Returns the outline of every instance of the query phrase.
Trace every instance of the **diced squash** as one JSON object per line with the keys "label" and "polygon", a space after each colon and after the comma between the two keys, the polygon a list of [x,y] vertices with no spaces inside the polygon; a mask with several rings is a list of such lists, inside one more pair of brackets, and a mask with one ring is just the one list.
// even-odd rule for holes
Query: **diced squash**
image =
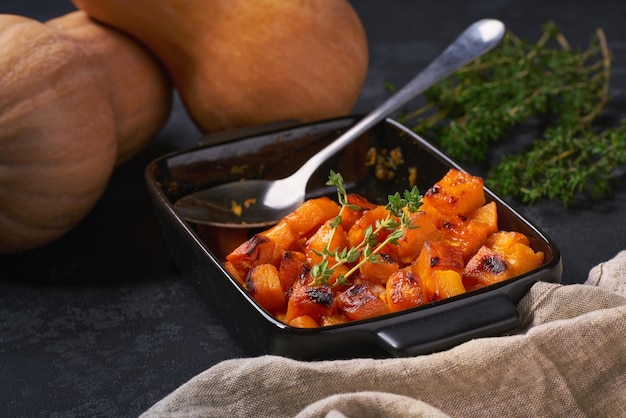
{"label": "diced squash", "polygon": [[282,287],[284,291],[291,288],[296,279],[301,276],[304,272],[306,260],[305,255],[299,251],[285,251],[278,267],[279,279]]}
{"label": "diced squash", "polygon": [[398,271],[399,269],[399,264],[394,258],[386,254],[381,254],[376,262],[367,261],[362,264],[359,269],[362,276],[365,280],[371,281],[380,284],[385,284],[390,275]]}
{"label": "diced squash", "polygon": [[398,246],[396,250],[397,256],[399,261],[404,264],[409,264],[418,257],[422,249],[424,242],[429,241],[434,241],[440,238],[441,232],[428,214],[420,211],[411,215],[412,224],[416,227],[408,230],[398,241]]}
{"label": "diced squash", "polygon": [[497,252],[502,254],[506,252],[512,245],[518,243],[529,246],[531,244],[525,234],[513,231],[497,231],[488,238],[486,245],[487,246]]}
{"label": "diced squash", "polygon": [[352,286],[345,291],[337,294],[337,307],[340,313],[344,315],[351,320],[360,320],[388,313],[389,309],[386,303],[365,283],[360,283]]}
{"label": "diced squash", "polygon": [[[328,245],[329,251],[340,250],[347,247],[348,242],[346,233],[340,225],[334,230],[331,226],[329,220],[319,227],[315,233],[305,242],[303,251],[310,266],[318,264],[323,260],[321,254]],[[330,258],[329,263],[330,265],[334,264],[334,258]]]}
{"label": "diced squash", "polygon": [[292,289],[292,292],[288,300],[285,321],[289,322],[295,318],[300,316],[307,315],[317,320],[321,317],[331,315],[334,305],[334,295],[331,289],[326,286],[295,285]]}
{"label": "diced squash", "polygon": [[272,263],[275,259],[275,242],[267,237],[259,234],[256,234],[248,240],[244,242],[226,257],[226,259],[238,273],[239,276],[246,277],[251,269],[257,265]]}
{"label": "diced squash", "polygon": [[341,225],[347,232],[351,228],[358,219],[360,219],[364,211],[374,209],[377,205],[371,202],[364,197],[360,195],[356,194],[348,194],[347,198],[347,202],[351,205],[356,205],[361,209],[346,208],[342,215],[342,220]]}
{"label": "diced squash", "polygon": [[424,245],[422,250],[416,261],[413,263],[411,268],[413,273],[418,275],[420,279],[426,302],[434,301],[440,299],[437,283],[433,275],[433,271],[438,270],[450,270],[462,272],[464,267],[463,255],[460,249],[444,241],[427,241]]}
{"label": "diced squash", "polygon": [[275,253],[274,258],[276,261],[280,260],[283,252],[297,248],[296,245],[300,237],[290,226],[288,223],[283,220],[266,231],[259,233],[259,235],[264,236],[275,242]]}
{"label": "diced squash", "polygon": [[293,231],[302,236],[307,234],[317,228],[328,220],[332,219],[338,215],[340,207],[336,202],[327,197],[319,197],[321,198],[311,199],[306,201],[293,212],[283,218],[285,222],[289,224]]}
{"label": "diced squash", "polygon": [[327,316],[323,316],[320,321],[320,325],[323,326],[329,326],[342,324],[346,322],[346,318],[342,316],[337,314],[332,314],[334,315]]}
{"label": "diced squash", "polygon": [[386,294],[387,304],[391,312],[403,310],[422,305],[424,303],[424,299],[420,278],[408,269],[404,269],[392,274],[389,278],[386,284]]}
{"label": "diced squash", "polygon": [[463,273],[463,283],[467,290],[471,290],[496,283],[505,280],[514,276],[514,273],[506,259],[499,253],[488,247],[482,246],[479,250],[469,261],[466,266]]}
{"label": "diced squash", "polygon": [[506,259],[513,271],[514,275],[520,275],[539,267],[544,263],[544,256],[543,252],[536,252],[530,247],[530,243],[527,236],[521,233],[512,231],[498,231],[490,236],[487,241],[486,245],[503,256]]}
{"label": "diced squash", "polygon": [[459,272],[452,270],[433,270],[432,275],[437,287],[437,292],[439,299],[444,299],[461,294],[465,293],[466,290],[463,284],[462,276]]}
{"label": "diced squash", "polygon": [[[374,230],[376,230],[376,223],[385,219],[389,216],[389,211],[383,206],[376,206],[375,208],[364,212],[361,218],[355,222],[348,232],[348,244],[353,248],[363,241],[365,232],[369,226]],[[395,245],[385,245],[381,251],[381,253],[389,254],[395,257],[397,251]],[[385,240],[388,235],[388,231],[380,231],[378,235],[378,241],[381,242]]]}
{"label": "diced squash", "polygon": [[443,178],[430,188],[424,195],[423,199],[425,203],[434,206],[443,216],[466,215],[485,204],[484,185],[484,180],[480,177],[473,176],[469,174],[456,169],[450,169]]}
{"label": "diced squash", "polygon": [[447,242],[456,247],[461,251],[464,261],[466,261],[477,252],[479,248],[484,245],[490,234],[494,232],[491,226],[481,222],[477,222],[463,216],[455,216],[449,221],[445,223],[442,232],[442,240]]}
{"label": "diced squash", "polygon": [[471,221],[478,222],[485,224],[489,227],[492,232],[498,231],[498,215],[496,201],[492,201],[487,203],[469,214],[467,216]]}
{"label": "diced squash", "polygon": [[271,264],[261,264],[251,269],[246,279],[246,288],[254,299],[264,308],[271,312],[278,310],[284,307],[285,301],[283,290],[280,284],[280,280],[277,268]]}
{"label": "diced squash", "polygon": [[320,326],[320,325],[315,319],[310,316],[306,315],[296,317],[288,322],[288,325],[299,328],[316,328]]}
{"label": "diced squash", "polygon": [[439,229],[441,228],[444,222],[444,217],[437,209],[432,203],[434,201],[432,198],[430,202],[422,199],[422,204],[420,207],[420,212],[425,214],[435,225]]}

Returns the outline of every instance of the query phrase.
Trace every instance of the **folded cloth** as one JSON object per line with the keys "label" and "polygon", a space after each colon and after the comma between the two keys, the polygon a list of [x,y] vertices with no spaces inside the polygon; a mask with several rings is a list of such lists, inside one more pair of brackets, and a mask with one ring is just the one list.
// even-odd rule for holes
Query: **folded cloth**
{"label": "folded cloth", "polygon": [[265,356],[224,361],[193,378],[145,412],[141,417],[292,417],[488,417],[492,416],[591,417],[626,417],[626,249],[611,260],[592,268],[584,285],[562,285],[542,282],[536,283],[518,305],[522,321],[521,327],[511,334],[499,337],[474,339],[444,352],[406,358],[302,362],[276,356]]}

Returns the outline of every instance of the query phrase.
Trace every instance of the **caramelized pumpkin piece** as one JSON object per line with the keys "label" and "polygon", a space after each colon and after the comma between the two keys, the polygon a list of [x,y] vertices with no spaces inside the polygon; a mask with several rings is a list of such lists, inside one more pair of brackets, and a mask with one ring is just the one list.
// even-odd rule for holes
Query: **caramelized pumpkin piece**
{"label": "caramelized pumpkin piece", "polygon": [[260,233],[256,234],[233,250],[231,253],[226,256],[226,260],[231,263],[232,268],[236,270],[239,276],[246,277],[251,269],[255,266],[263,264],[270,264],[277,265],[281,258],[284,252],[296,247],[299,237],[284,220],[269,229]]}
{"label": "caramelized pumpkin piece", "polygon": [[387,305],[367,283],[358,283],[337,295],[337,307],[339,312],[351,320],[360,320],[388,313],[389,309]]}
{"label": "caramelized pumpkin piece", "polygon": [[399,264],[394,258],[387,254],[381,254],[376,260],[375,262],[367,261],[360,266],[359,270],[364,280],[365,280],[380,284],[385,284],[390,275],[391,275],[399,270]]}
{"label": "caramelized pumpkin piece", "polygon": [[[376,206],[375,208],[364,212],[361,218],[357,220],[348,232],[348,243],[350,247],[357,247],[364,239],[365,232],[370,226],[374,231],[376,228],[376,223],[385,219],[389,216],[389,211],[383,206]],[[379,252],[389,254],[395,257],[397,252],[396,246],[388,244]],[[381,242],[385,240],[389,233],[383,230],[378,235],[378,241]]]}
{"label": "caramelized pumpkin piece", "polygon": [[281,258],[283,252],[297,248],[297,244],[300,237],[291,227],[286,221],[283,220],[264,232],[259,233],[259,235],[264,236],[275,243],[275,249],[274,260],[277,261]]}
{"label": "caramelized pumpkin piece", "polygon": [[463,273],[463,283],[468,290],[471,290],[492,284],[511,278],[514,274],[509,264],[502,255],[488,247],[482,246],[479,250],[469,261]]}
{"label": "caramelized pumpkin piece", "polygon": [[[312,266],[321,262],[323,257],[321,255],[327,246],[329,251],[344,249],[348,244],[347,235],[340,224],[334,231],[329,221],[327,221],[317,229],[317,230],[305,243],[303,249],[307,262]],[[333,265],[335,261],[334,256],[329,259],[329,264]]]}
{"label": "caramelized pumpkin piece", "polygon": [[320,326],[320,325],[315,319],[310,316],[306,315],[302,315],[293,319],[288,322],[288,325],[295,327],[302,328],[316,328]]}
{"label": "caramelized pumpkin piece", "polygon": [[226,259],[237,273],[241,277],[247,277],[248,273],[254,266],[263,264],[272,263],[275,259],[275,242],[271,240],[267,237],[259,234],[256,234],[248,240],[244,242],[227,256]]}
{"label": "caramelized pumpkin piece", "polygon": [[544,254],[540,252],[535,252],[530,246],[529,240],[525,235],[518,232],[498,231],[490,236],[485,244],[467,264],[463,276],[464,285],[468,288],[476,288],[490,285],[527,272],[539,267],[544,261]]}
{"label": "caramelized pumpkin piece", "polygon": [[311,199],[306,201],[291,213],[282,219],[299,235],[303,236],[314,230],[327,221],[337,216],[341,207],[328,197],[319,197],[321,198]]}
{"label": "caramelized pumpkin piece", "polygon": [[246,288],[254,299],[264,308],[271,312],[284,308],[285,299],[277,268],[271,264],[261,264],[251,269],[246,279]]}
{"label": "caramelized pumpkin piece", "polygon": [[441,297],[436,278],[432,273],[437,270],[450,270],[458,272],[462,272],[464,268],[463,256],[460,249],[444,241],[427,241],[424,245],[422,250],[418,258],[412,265],[412,271],[420,277],[426,301],[427,302],[435,301],[441,299]]}
{"label": "caramelized pumpkin piece", "polygon": [[326,286],[310,286],[296,282],[292,288],[292,291],[287,304],[287,311],[285,317],[285,321],[289,322],[297,317],[306,315],[318,320],[322,317],[331,315],[334,305],[334,295],[331,289]]}
{"label": "caramelized pumpkin piece", "polygon": [[477,252],[480,247],[484,245],[490,235],[498,230],[497,217],[497,210],[495,202],[491,202],[473,211],[467,216],[457,215],[444,223],[442,230],[442,239],[447,241],[460,249],[463,255],[463,259],[466,261]]}
{"label": "caramelized pumpkin piece", "polygon": [[346,208],[342,215],[342,220],[341,225],[347,232],[351,228],[358,219],[360,219],[365,211],[368,210],[374,209],[377,205],[371,202],[363,196],[356,194],[348,194],[347,199],[348,204],[357,206],[361,209]]}
{"label": "caramelized pumpkin piece", "polygon": [[520,275],[539,267],[544,263],[544,256],[543,252],[536,252],[530,247],[530,243],[527,236],[521,233],[512,231],[498,231],[490,236],[486,244],[490,248],[504,256],[513,271],[513,275]]}
{"label": "caramelized pumpkin piece", "polygon": [[435,208],[444,216],[465,215],[485,204],[484,185],[484,180],[480,177],[473,176],[469,174],[456,169],[450,169],[443,178],[424,193],[423,202]]}
{"label": "caramelized pumpkin piece", "polygon": [[435,270],[431,273],[436,284],[437,292],[439,299],[444,299],[462,294],[466,292],[466,289],[463,283],[462,275],[458,271],[452,270]]}
{"label": "caramelized pumpkin piece", "polygon": [[392,274],[389,278],[386,284],[386,294],[387,304],[391,312],[394,312],[411,308],[424,304],[424,297],[419,277],[408,269],[404,269]]}
{"label": "caramelized pumpkin piece", "polygon": [[398,241],[398,245],[396,251],[399,262],[403,264],[409,264],[418,257],[426,241],[435,241],[441,237],[441,232],[431,218],[426,212],[417,212],[411,215],[412,224],[416,227],[408,230]]}
{"label": "caramelized pumpkin piece", "polygon": [[285,251],[278,267],[279,278],[281,283],[281,287],[286,291],[291,288],[297,278],[301,276],[305,272],[306,260],[305,256],[302,252],[296,251]]}

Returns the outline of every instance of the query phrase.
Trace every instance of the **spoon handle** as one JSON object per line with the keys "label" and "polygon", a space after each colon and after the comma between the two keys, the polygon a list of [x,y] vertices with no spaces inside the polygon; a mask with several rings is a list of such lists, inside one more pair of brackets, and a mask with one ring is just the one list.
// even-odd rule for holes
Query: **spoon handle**
{"label": "spoon handle", "polygon": [[291,177],[308,179],[319,166],[331,156],[379,122],[387,117],[406,103],[455,71],[491,49],[498,44],[505,32],[505,27],[500,21],[491,19],[483,19],[472,24],[462,33],[430,64],[401,89],[353,126],[337,139],[311,158]]}

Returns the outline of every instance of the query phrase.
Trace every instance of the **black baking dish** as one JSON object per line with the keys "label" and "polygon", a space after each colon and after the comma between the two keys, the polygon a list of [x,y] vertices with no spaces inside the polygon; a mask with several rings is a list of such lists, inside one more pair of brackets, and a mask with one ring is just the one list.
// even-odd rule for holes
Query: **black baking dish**
{"label": "black baking dish", "polygon": [[[497,202],[500,229],[521,231],[530,238],[533,248],[545,252],[545,263],[538,269],[495,285],[452,298],[416,308],[367,320],[321,328],[305,329],[291,327],[282,323],[263,310],[252,298],[222,267],[223,255],[217,253],[212,242],[211,232],[186,222],[172,206],[179,197],[211,185],[247,177],[281,178],[293,172],[313,153],[355,122],[355,116],[308,124],[240,139],[205,145],[163,156],[150,163],[146,171],[146,179],[163,235],[174,262],[199,290],[246,352],[251,355],[272,354],[301,359],[332,359],[337,358],[407,356],[442,350],[474,338],[499,335],[516,327],[520,323],[516,304],[536,281],[560,282],[562,270],[560,252],[552,240],[492,192],[486,189],[487,200]],[[330,169],[341,172],[351,191],[359,193],[375,201],[386,201],[387,194],[408,189],[408,167],[417,167],[418,176],[417,185],[422,192],[439,180],[451,167],[463,169],[425,140],[395,121],[388,118],[351,144],[315,173],[309,185],[311,195],[327,194],[334,196],[335,192],[324,187]],[[392,180],[380,181],[372,173],[373,168],[365,165],[366,153],[372,146],[381,151],[401,147],[404,162]]]}

